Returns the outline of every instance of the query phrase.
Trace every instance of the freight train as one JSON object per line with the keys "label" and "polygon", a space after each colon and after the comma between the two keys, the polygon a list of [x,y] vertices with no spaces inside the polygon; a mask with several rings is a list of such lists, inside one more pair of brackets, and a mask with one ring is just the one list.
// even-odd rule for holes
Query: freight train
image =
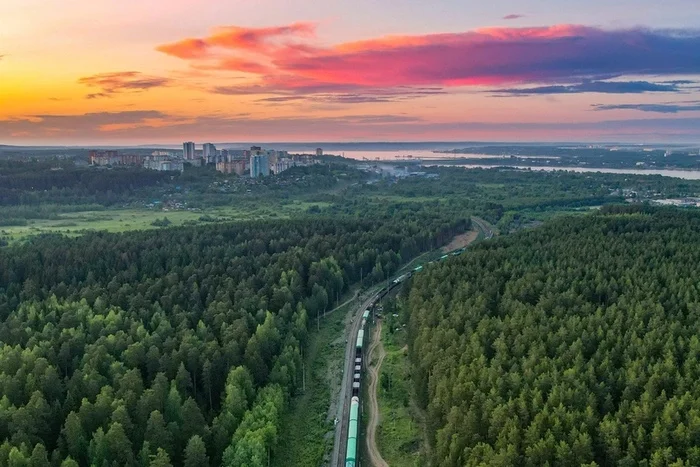
{"label": "freight train", "polygon": [[[359,399],[360,395],[363,364],[364,357],[363,352],[365,344],[365,328],[370,315],[370,309],[367,309],[363,312],[361,326],[357,336],[355,350],[355,358],[352,388],[352,394],[346,444],[345,467],[354,467],[358,466],[359,411]],[[375,300],[371,304],[372,307],[378,302]]]}
{"label": "freight train", "polygon": [[[365,337],[365,330],[372,309],[390,292],[397,286],[414,274],[422,271],[424,265],[420,265],[412,270],[398,277],[385,287],[378,292],[375,298],[370,304],[368,309],[363,312],[361,325],[357,336],[355,350],[355,359],[353,375],[352,394],[346,444],[345,467],[359,467],[358,456],[359,442],[359,412],[361,392],[361,388],[364,359]],[[451,256],[457,256],[462,254],[466,248],[462,248],[442,256],[438,261],[443,261],[447,259]],[[433,261],[425,264],[433,263]]]}

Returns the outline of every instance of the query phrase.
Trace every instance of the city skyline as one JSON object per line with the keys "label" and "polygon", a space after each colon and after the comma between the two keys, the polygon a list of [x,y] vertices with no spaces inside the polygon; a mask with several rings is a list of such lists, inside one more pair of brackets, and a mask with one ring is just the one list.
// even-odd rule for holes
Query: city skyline
{"label": "city skyline", "polygon": [[292,8],[279,0],[255,2],[172,1],[165,8],[156,2],[67,0],[59,5],[35,0],[10,0],[0,5],[3,29],[0,33],[0,144],[97,145],[180,144],[184,141],[216,142],[233,141],[301,142],[306,141],[555,141],[700,142],[700,12],[692,0],[670,0],[662,4],[648,0],[592,1],[582,5],[570,1],[541,0],[522,2],[500,0],[485,5],[454,0],[401,3],[362,0],[350,6],[339,2],[319,3],[301,0]]}

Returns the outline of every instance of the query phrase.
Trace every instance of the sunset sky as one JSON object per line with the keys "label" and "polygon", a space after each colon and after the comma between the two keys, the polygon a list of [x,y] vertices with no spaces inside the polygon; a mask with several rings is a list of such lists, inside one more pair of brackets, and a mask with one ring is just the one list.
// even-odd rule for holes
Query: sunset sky
{"label": "sunset sky", "polygon": [[176,144],[185,140],[221,142],[250,141],[398,141],[443,140],[700,142],[700,8],[697,0],[487,0],[323,0],[3,0],[0,4],[0,144]]}

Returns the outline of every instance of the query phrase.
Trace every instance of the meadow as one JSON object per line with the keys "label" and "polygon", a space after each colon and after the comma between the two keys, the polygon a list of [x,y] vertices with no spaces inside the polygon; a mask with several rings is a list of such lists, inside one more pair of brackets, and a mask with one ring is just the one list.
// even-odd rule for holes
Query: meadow
{"label": "meadow", "polygon": [[270,203],[266,201],[258,206],[219,206],[200,209],[176,209],[137,207],[122,209],[113,209],[71,212],[61,213],[49,219],[29,219],[22,225],[17,225],[0,227],[0,237],[11,244],[39,234],[60,234],[70,236],[77,236],[90,231],[123,232],[137,230],[147,230],[173,226],[204,224],[220,222],[267,219],[286,219],[297,213],[306,212],[312,205],[321,208],[327,207],[328,203],[314,203],[299,201],[294,201],[283,203]]}

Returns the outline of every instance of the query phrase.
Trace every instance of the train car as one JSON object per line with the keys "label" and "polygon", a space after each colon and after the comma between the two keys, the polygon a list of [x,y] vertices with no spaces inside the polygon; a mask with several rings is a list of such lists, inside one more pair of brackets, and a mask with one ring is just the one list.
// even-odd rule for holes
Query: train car
{"label": "train car", "polygon": [[354,396],[351,401],[347,445],[346,454],[345,467],[355,467],[358,465],[357,460],[359,432],[359,397]]}
{"label": "train car", "polygon": [[423,265],[420,265],[413,269],[413,273],[422,271],[423,267]]}
{"label": "train car", "polygon": [[441,261],[444,261],[448,259],[449,258],[449,254],[446,254],[442,256],[438,259]]}
{"label": "train car", "polygon": [[356,364],[354,370],[352,389],[352,396],[360,396],[361,380],[361,375],[362,367],[360,364]]}
{"label": "train car", "polygon": [[395,279],[393,282],[394,285],[397,285],[405,280],[409,275],[407,274],[403,274]]}
{"label": "train car", "polygon": [[358,336],[356,342],[356,358],[359,357],[361,358],[363,350],[364,334],[364,329],[360,329],[358,333]]}
{"label": "train car", "polygon": [[370,310],[368,309],[366,309],[363,313],[362,317],[365,321],[366,320],[368,319],[370,314]]}

